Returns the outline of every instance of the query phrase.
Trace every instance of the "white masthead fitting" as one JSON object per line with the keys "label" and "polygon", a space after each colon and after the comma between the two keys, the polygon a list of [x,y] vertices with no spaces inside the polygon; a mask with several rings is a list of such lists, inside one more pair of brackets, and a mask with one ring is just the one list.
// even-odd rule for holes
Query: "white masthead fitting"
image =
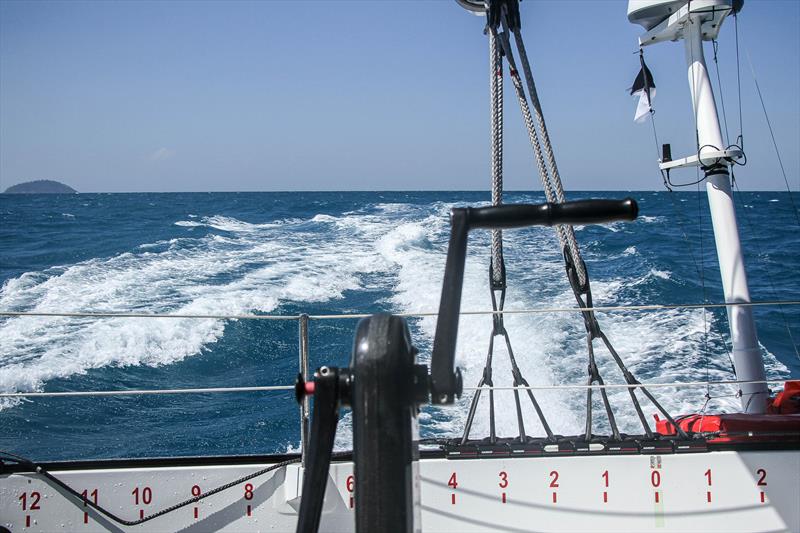
{"label": "white masthead fitting", "polygon": [[632,23],[641,25],[648,32],[639,38],[641,46],[668,40],[676,40],[682,37],[682,30],[688,18],[689,13],[704,14],[703,40],[710,40],[716,38],[723,19],[730,13],[738,13],[743,6],[745,0],[629,0],[628,7],[628,19]]}

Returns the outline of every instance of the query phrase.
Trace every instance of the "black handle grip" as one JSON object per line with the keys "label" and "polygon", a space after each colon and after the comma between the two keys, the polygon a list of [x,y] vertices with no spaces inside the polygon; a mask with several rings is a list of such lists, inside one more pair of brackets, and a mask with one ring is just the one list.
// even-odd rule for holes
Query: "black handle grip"
{"label": "black handle grip", "polygon": [[456,342],[467,247],[467,239],[469,231],[476,228],[493,229],[516,228],[535,225],[574,224],[600,223],[621,220],[634,220],[638,214],[638,206],[632,198],[621,200],[589,200],[540,205],[516,204],[477,208],[456,208],[451,211],[451,231],[431,360],[431,397],[433,403],[451,403],[461,392],[461,377],[458,369],[454,368]]}
{"label": "black handle grip", "polygon": [[499,229],[524,227],[534,225],[579,224],[591,224],[602,223],[620,220],[634,220],[638,214],[638,205],[631,197],[621,200],[607,200],[601,199],[576,201],[559,204],[542,204],[538,205],[524,204],[513,204],[475,208],[466,208],[469,229],[476,228]]}
{"label": "black handle grip", "polygon": [[315,375],[314,408],[311,423],[311,432],[308,444],[307,460],[304,471],[302,493],[296,528],[296,533],[318,533],[335,436],[339,415],[339,368],[322,367]]}

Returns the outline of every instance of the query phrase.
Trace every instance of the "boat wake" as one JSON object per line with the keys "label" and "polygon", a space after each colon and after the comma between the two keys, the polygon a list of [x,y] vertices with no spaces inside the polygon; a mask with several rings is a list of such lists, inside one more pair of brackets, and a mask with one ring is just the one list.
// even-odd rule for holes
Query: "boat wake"
{"label": "boat wake", "polygon": [[[7,280],[0,291],[0,309],[34,312],[120,312],[223,315],[275,312],[288,303],[302,310],[305,304],[322,303],[334,313],[385,311],[423,314],[437,310],[449,228],[448,213],[453,204],[436,201],[432,204],[383,203],[339,215],[321,214],[257,224],[222,215],[174,221],[180,237],[139,245],[129,252],[35,272]],[[17,317],[0,319],[0,390],[7,392],[42,390],[50,380],[80,375],[92,369],[132,365],[167,366],[203,352],[224,339],[226,320],[211,318],[138,319],[132,318]],[[682,381],[732,379],[727,347],[716,332],[726,329],[718,315],[697,309],[674,309],[650,313],[634,311],[602,313],[599,319],[625,361],[641,381]],[[583,324],[577,312],[507,314],[505,321],[520,369],[532,385],[574,384],[586,382],[586,354]],[[575,307],[553,230],[539,228],[505,233],[509,285],[506,310]],[[610,255],[601,241],[609,228],[599,228],[594,234],[584,229],[589,269],[602,257],[612,275],[592,276],[596,305],[634,305],[668,295],[680,281],[670,271],[641,254],[642,244],[622,246]],[[468,315],[461,317],[457,361],[464,374],[465,386],[475,386],[481,376],[491,330],[490,315]],[[485,311],[491,308],[488,289],[488,231],[470,238],[462,311]],[[583,432],[584,391],[536,391],[552,429],[561,435]],[[460,399],[461,409],[427,408],[420,416],[422,436],[453,436],[462,430],[472,391]],[[698,411],[704,404],[703,392],[693,389],[659,389],[653,391],[666,408],[674,413]],[[497,433],[509,437],[517,434],[513,395],[508,391],[496,392]],[[623,389],[609,392],[622,431],[641,432]],[[413,338],[424,356],[430,353],[435,317],[410,318]],[[504,346],[496,346],[494,374],[496,386],[511,386],[511,374]],[[348,295],[368,291],[383,295],[370,309],[350,309]],[[623,382],[610,357],[600,348],[597,359],[607,383]],[[728,389],[711,392],[719,397],[711,408],[735,410],[738,401]],[[528,435],[544,434],[532,408],[523,401]],[[788,375],[786,367],[766,353],[769,375]],[[345,416],[336,446],[350,447],[349,418]],[[472,437],[488,435],[488,417],[476,417]],[[609,430],[598,403],[595,432]],[[665,217],[648,217],[642,224],[662,224]],[[485,394],[478,413],[488,412]],[[315,353],[325,353],[325,347],[311,346]],[[609,233],[618,234],[625,227],[620,224]],[[645,403],[646,413],[656,411]]]}

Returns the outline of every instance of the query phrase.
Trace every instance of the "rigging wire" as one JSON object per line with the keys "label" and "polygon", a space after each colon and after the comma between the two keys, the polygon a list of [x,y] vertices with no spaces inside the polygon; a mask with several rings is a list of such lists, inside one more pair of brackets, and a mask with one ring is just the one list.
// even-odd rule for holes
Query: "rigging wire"
{"label": "rigging wire", "polygon": [[720,70],[718,60],[718,53],[719,43],[716,39],[712,40],[713,54],[713,59],[715,66],[716,75],[718,87],[718,92],[720,97],[720,101],[722,109],[723,119],[725,130],[725,141],[727,145],[730,145],[729,132],[726,109],[725,110],[724,97],[721,81]]}
{"label": "rigging wire", "polygon": [[790,186],[774,133],[757,77],[750,57],[749,51],[745,48],[745,52],[756,89],[770,135],[771,139],[781,171],[786,188],[798,226],[800,226],[800,212],[795,202],[793,193]]}
{"label": "rigging wire", "polygon": [[734,12],[735,41],[736,55],[737,87],[738,102],[739,122],[739,134],[737,140],[742,149],[744,148],[743,131],[742,96],[741,83],[739,41],[738,12]]}
{"label": "rigging wire", "polygon": [[202,388],[172,389],[138,389],[103,391],[74,391],[52,392],[6,393],[0,393],[0,398],[43,397],[76,397],[95,396],[160,395],[189,394],[230,393],[259,392],[284,391],[290,391],[296,388],[292,385],[279,385],[275,386],[226,387]]}
{"label": "rigging wire", "polygon": [[[738,202],[740,211],[743,215],[747,227],[751,235],[756,235],[748,213],[744,206],[741,196],[741,191],[734,177],[733,182],[736,194],[733,196],[735,202]],[[777,307],[787,332],[789,338],[797,358],[800,359],[800,351],[792,333],[790,325],[782,306],[778,305]],[[777,292],[775,284],[769,268],[765,268],[765,270],[771,293],[776,296]],[[758,257],[764,257],[758,238],[753,239]]]}
{"label": "rigging wire", "polygon": [[[494,390],[498,391],[525,390],[623,389],[633,389],[641,387],[656,388],[691,388],[715,386],[729,386],[749,384],[777,384],[784,383],[785,379],[745,381],[733,380],[708,381],[668,382],[648,382],[632,384],[627,383],[597,384],[521,385],[504,386],[462,387],[466,391]],[[295,390],[294,384],[270,387],[234,387],[222,389],[165,389],[131,390],[79,391],[57,392],[30,392],[0,393],[0,398],[75,397],[100,397],[113,396],[177,394],[209,394],[232,392],[259,392],[265,390]]]}
{"label": "rigging wire", "polygon": [[[298,320],[302,317],[298,315],[199,315],[147,314],[95,312],[74,312],[0,311],[0,317],[11,317],[88,318],[149,318],[168,319],[175,318],[198,319],[209,319],[260,320],[264,319],[279,320]],[[582,312],[591,311],[597,313],[621,311],[653,311],[673,309],[715,308],[728,307],[731,303],[688,303],[684,304],[653,304],[577,307],[532,308],[495,310],[476,310],[460,311],[460,315],[476,315],[509,314],[524,314]],[[368,313],[333,314],[307,315],[309,320],[328,320],[368,318],[373,315]],[[776,300],[736,303],[737,307],[755,306],[800,305],[800,300]],[[393,313],[397,316],[415,318],[434,317],[438,315],[438,311],[420,312]]]}
{"label": "rigging wire", "polygon": [[[745,208],[741,196],[741,191],[736,180],[733,165],[730,169],[731,173],[731,181],[734,190],[731,195],[743,216],[749,233],[755,237],[754,226],[751,222],[749,214]],[[736,37],[737,87],[739,105],[740,125],[740,130],[737,141],[743,144],[743,134],[741,122],[741,112],[740,60],[738,46],[738,19],[735,13],[734,18]],[[726,107],[724,103],[719,64],[717,56],[718,48],[718,41],[712,41],[714,48],[714,60],[721,105],[726,129],[726,142],[729,142],[727,120]],[[797,358],[800,359],[800,353],[782,306],[778,306],[778,310]],[[777,292],[769,267],[765,271],[772,295],[776,296]],[[754,237],[753,241],[756,249],[757,257],[764,257],[758,239]],[[746,164],[746,155],[745,161],[742,165]]]}

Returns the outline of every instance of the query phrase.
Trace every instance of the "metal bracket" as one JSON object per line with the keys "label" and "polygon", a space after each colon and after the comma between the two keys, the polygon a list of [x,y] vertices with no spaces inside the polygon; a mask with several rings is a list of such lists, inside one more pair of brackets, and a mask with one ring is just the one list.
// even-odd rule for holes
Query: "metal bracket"
{"label": "metal bracket", "polygon": [[722,160],[731,162],[740,159],[744,156],[744,152],[740,149],[729,149],[725,150],[701,150],[699,154],[669,161],[659,162],[659,169],[666,170],[699,166],[706,167],[712,166]]}

